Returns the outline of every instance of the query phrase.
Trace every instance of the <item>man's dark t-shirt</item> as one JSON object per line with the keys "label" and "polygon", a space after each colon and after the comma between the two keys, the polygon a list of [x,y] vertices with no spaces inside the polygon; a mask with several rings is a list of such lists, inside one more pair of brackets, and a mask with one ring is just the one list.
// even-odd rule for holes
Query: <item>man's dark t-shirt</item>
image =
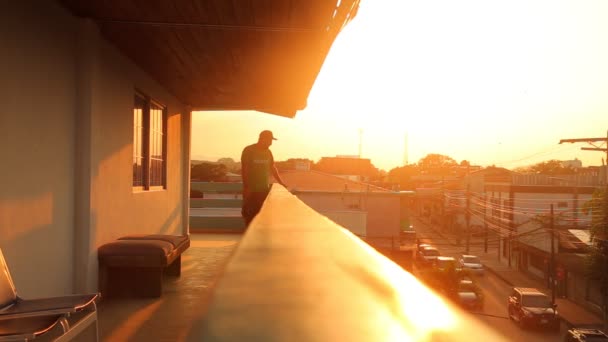
{"label": "man's dark t-shirt", "polygon": [[268,192],[270,187],[270,180],[271,168],[274,163],[273,156],[270,150],[266,148],[261,148],[255,143],[244,148],[242,152],[241,159],[242,167],[244,172],[248,174],[242,176],[247,179],[247,187],[250,192]]}

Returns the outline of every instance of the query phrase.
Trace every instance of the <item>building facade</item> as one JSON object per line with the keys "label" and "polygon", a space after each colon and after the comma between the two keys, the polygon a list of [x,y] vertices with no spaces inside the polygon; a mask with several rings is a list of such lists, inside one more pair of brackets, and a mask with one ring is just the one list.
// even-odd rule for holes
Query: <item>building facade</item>
{"label": "building facade", "polygon": [[0,122],[4,132],[2,140],[2,189],[0,196],[0,246],[10,266],[14,281],[23,296],[46,296],[85,291],[94,291],[97,287],[97,247],[122,235],[140,233],[186,234],[188,218],[187,202],[189,165],[190,117],[189,109],[103,39],[95,23],[87,19],[78,19],[54,1],[4,3],[0,16],[4,25],[2,40],[3,47],[1,89],[5,100]]}
{"label": "building facade", "polygon": [[409,193],[394,192],[365,183],[354,181],[338,176],[315,171],[298,170],[282,171],[281,176],[283,180],[302,201],[312,208],[348,229],[360,237],[386,239],[388,241],[398,238],[401,227],[401,222],[406,219],[407,214],[402,205]]}

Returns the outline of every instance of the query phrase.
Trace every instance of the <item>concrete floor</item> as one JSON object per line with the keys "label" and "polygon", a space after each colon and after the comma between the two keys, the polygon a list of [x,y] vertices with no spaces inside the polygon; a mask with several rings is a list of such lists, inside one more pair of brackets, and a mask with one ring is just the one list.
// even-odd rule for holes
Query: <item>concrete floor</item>
{"label": "concrete floor", "polygon": [[234,249],[243,235],[239,234],[191,234],[191,247],[182,256],[182,275],[178,278],[165,277],[163,285],[163,293],[160,298],[150,299],[128,299],[122,298],[103,301],[99,304],[99,328],[101,341],[172,341],[200,341],[199,329],[204,318],[210,293],[214,283]]}

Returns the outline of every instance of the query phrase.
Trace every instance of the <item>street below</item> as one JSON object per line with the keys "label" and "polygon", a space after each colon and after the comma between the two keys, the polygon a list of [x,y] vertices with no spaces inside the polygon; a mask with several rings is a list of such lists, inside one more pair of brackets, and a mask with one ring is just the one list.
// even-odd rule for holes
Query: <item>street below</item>
{"label": "street below", "polygon": [[[561,322],[559,333],[548,330],[541,330],[534,328],[521,329],[516,322],[509,319],[507,313],[507,300],[512,288],[509,284],[492,273],[486,270],[485,274],[471,277],[482,290],[484,295],[484,305],[482,310],[474,311],[463,311],[463,314],[471,315],[484,324],[490,327],[510,340],[517,341],[563,341],[567,328],[565,324]],[[442,236],[422,222],[417,220],[413,222],[417,235],[421,242],[429,243],[437,248],[443,256],[452,256],[457,260],[466,250],[464,237],[459,246],[453,241]],[[490,241],[487,255],[484,251],[483,239],[475,238],[470,241],[469,254],[480,256],[489,255],[496,257],[496,241]],[[415,266],[414,275],[419,273]],[[471,340],[475,340],[475,336],[471,336]]]}

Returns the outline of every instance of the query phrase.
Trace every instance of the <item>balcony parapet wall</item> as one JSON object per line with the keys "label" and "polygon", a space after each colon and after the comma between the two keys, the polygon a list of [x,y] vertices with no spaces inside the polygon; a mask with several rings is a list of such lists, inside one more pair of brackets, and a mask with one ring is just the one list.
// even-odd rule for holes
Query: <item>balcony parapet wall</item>
{"label": "balcony parapet wall", "polygon": [[227,265],[213,292],[202,330],[205,341],[384,341],[431,340],[470,341],[472,335],[477,340],[500,341],[504,339],[459,309],[446,302],[424,286],[414,277],[344,228],[310,208],[280,185],[275,184],[257,217],[253,220]]}

